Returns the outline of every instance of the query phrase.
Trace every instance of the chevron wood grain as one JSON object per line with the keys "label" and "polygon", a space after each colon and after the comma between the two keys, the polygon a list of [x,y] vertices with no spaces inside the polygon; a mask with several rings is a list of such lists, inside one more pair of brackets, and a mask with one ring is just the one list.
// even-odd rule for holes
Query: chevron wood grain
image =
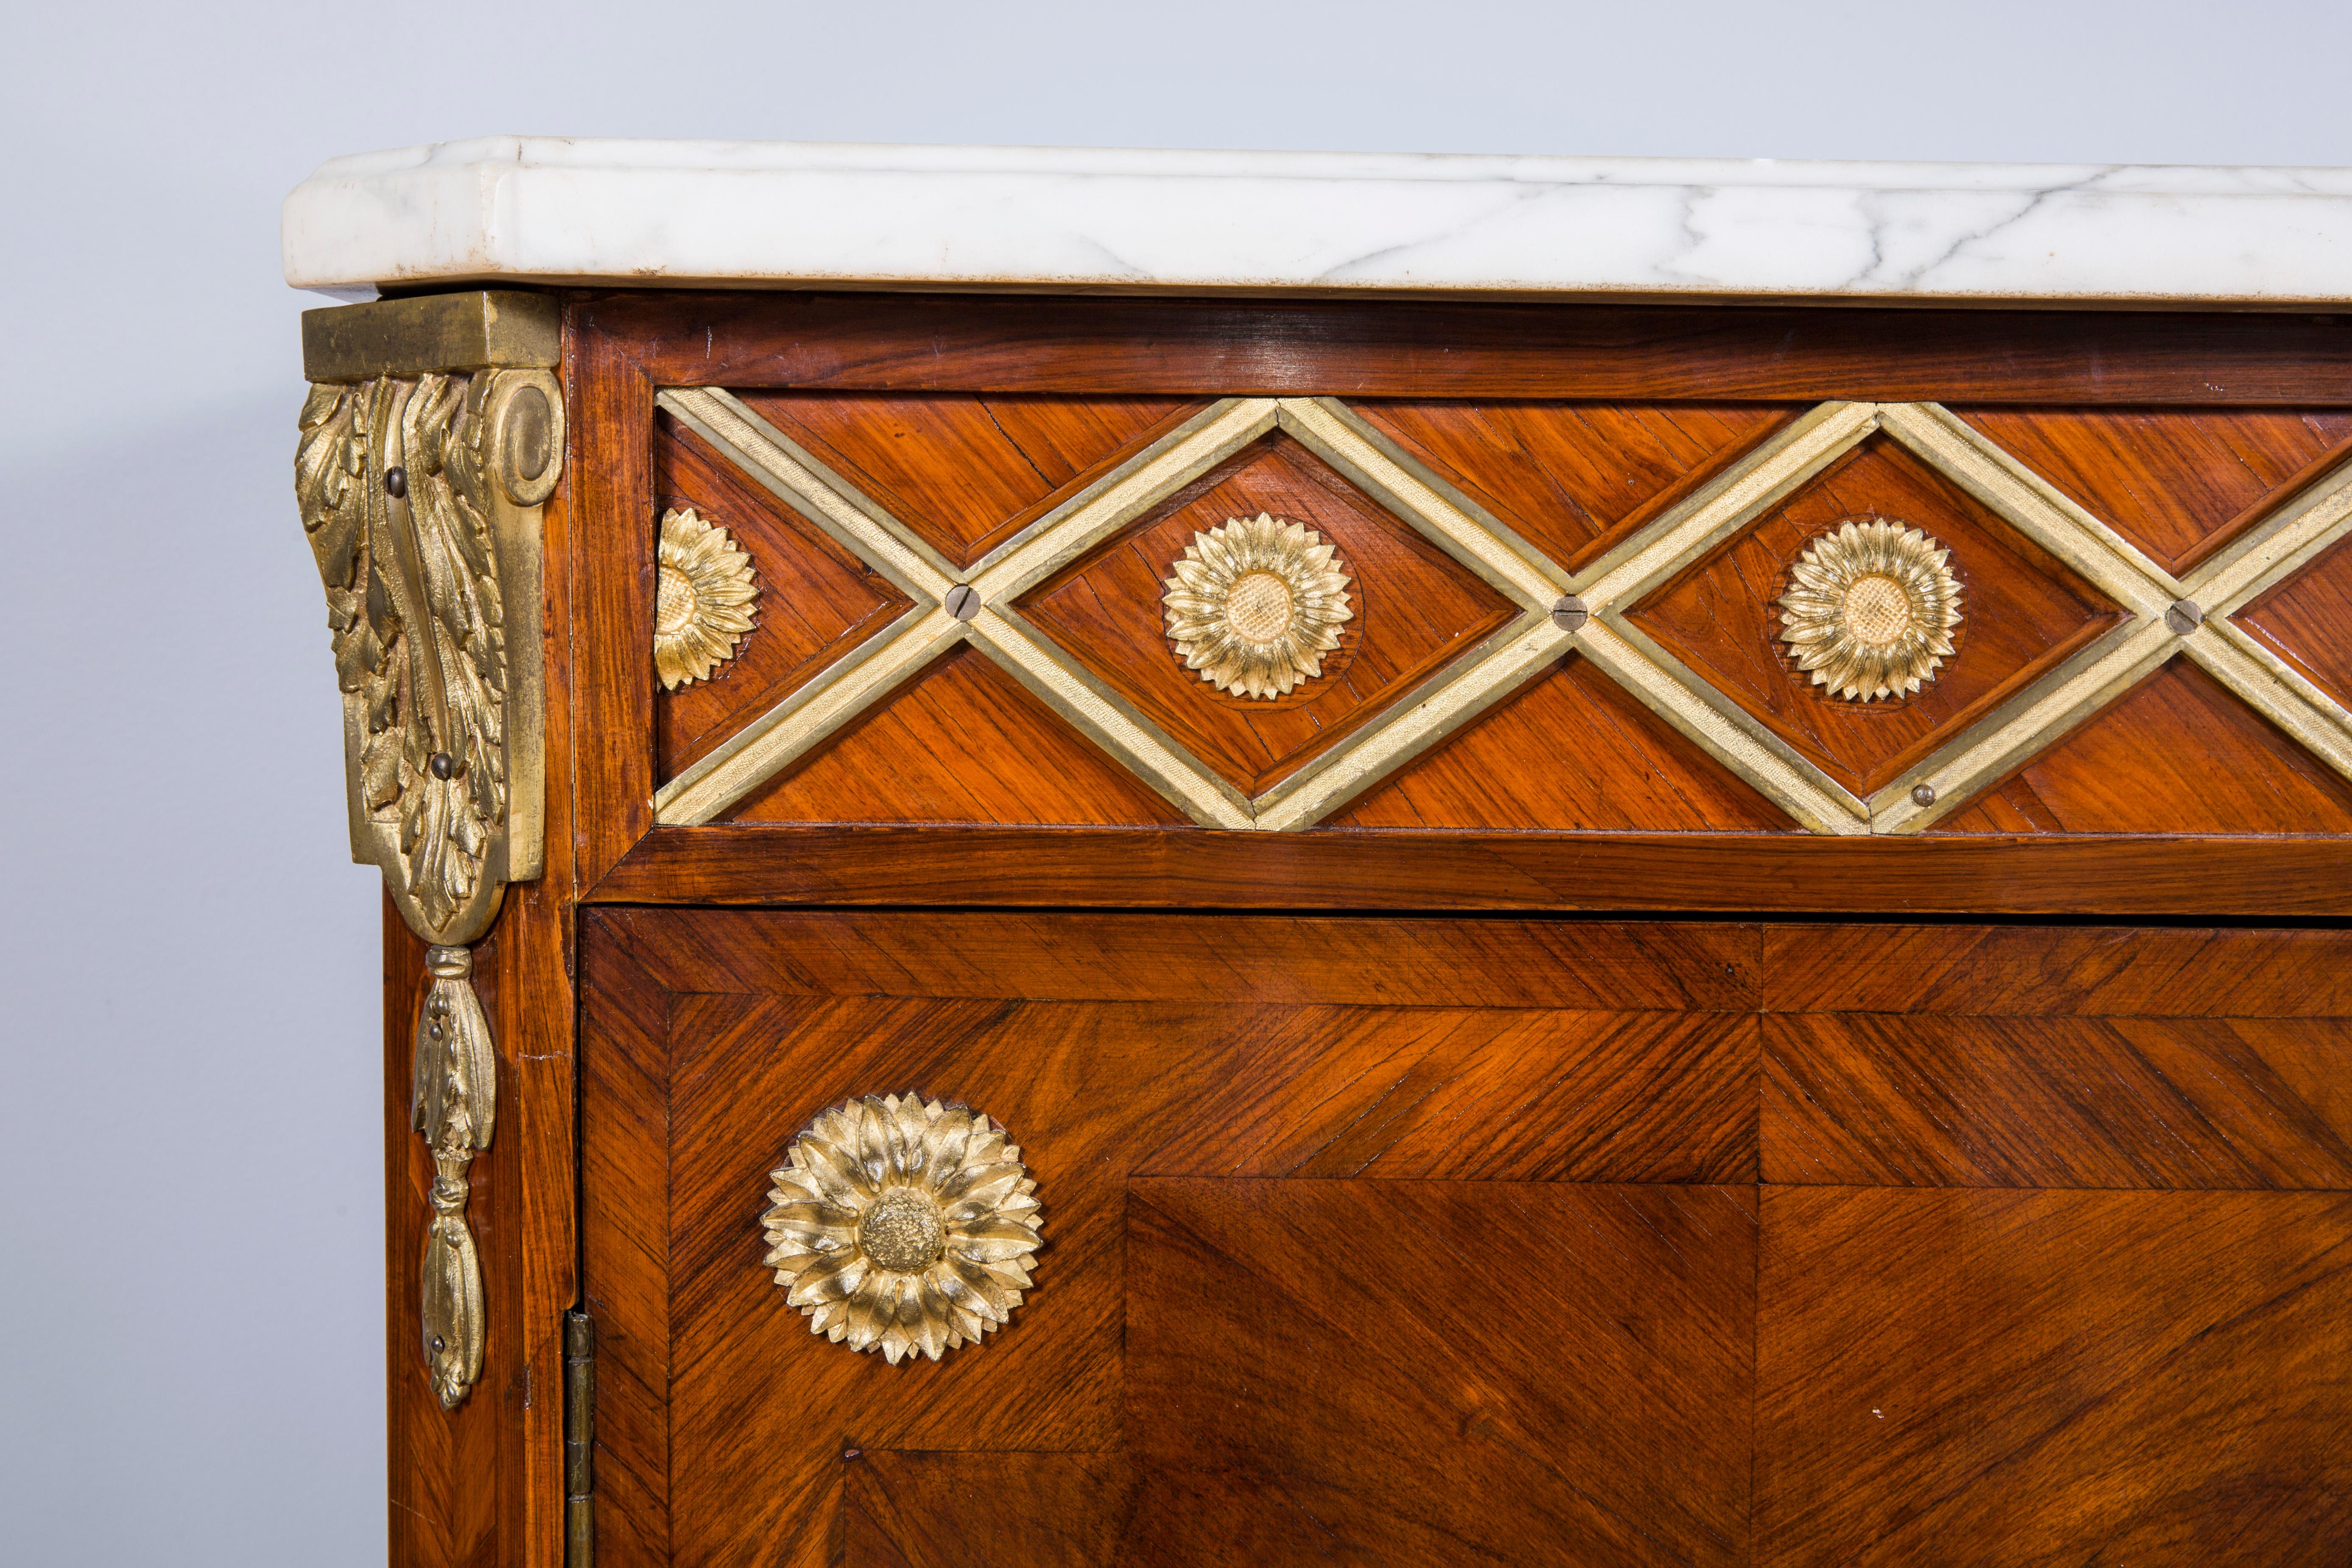
{"label": "chevron wood grain", "polygon": [[999,910],[979,922],[956,910],[612,909],[596,910],[593,928],[680,992],[1160,1003],[1200,999],[1204,973],[1265,1005],[1376,1005],[1409,995],[1421,1006],[1749,1013],[1767,977],[1759,966],[1759,927],[1727,921],[1501,921],[1248,915],[1211,922],[1173,920],[1163,914],[1108,911],[1083,916]]}
{"label": "chevron wood grain", "polygon": [[1764,1018],[1763,1175],[1769,1183],[2090,1188],[2352,1188],[2352,1026],[2339,1020],[1925,1016],[1877,1014],[1803,1014]]}
{"label": "chevron wood grain", "polygon": [[1761,1006],[1769,1013],[1856,1012],[1951,1016],[2316,1018],[2352,1016],[2352,933],[2333,930],[2090,924],[1831,924],[1765,926],[1759,938]]}
{"label": "chevron wood grain", "polygon": [[2159,833],[2337,835],[2352,831],[2352,784],[2251,709],[2201,668],[2177,659],[2000,784],[1928,830],[1937,834]]}
{"label": "chevron wood grain", "polygon": [[[2003,1561],[2073,1563],[2110,1536],[2162,1563],[2221,1540],[2298,1540],[2257,1500],[2286,1487],[2295,1529],[2331,1542],[2348,1526],[2337,1470],[2313,1450],[2352,1436],[2352,1400],[2312,1356],[2352,1344],[2352,938],[2330,931],[1718,924],[989,912],[604,909],[586,920],[588,1288],[628,1361],[606,1438],[632,1511],[620,1560],[942,1563],[1033,1537],[956,1522],[980,1497],[1051,1512],[1034,1552],[1141,1563],[1420,1558],[1449,1539],[1496,1563],[1937,1562],[1946,1540],[2005,1542]],[[757,1264],[765,1172],[816,1109],[885,1086],[984,1107],[1020,1141],[1047,1209],[1036,1289],[1004,1331],[940,1363],[893,1369],[810,1335]],[[2041,1557],[2021,1521],[2080,1552]],[[1396,1452],[1447,1456],[1400,1475]]]}
{"label": "chevron wood grain", "polygon": [[2003,1192],[1767,1187],[1763,1194],[1759,1280],[1756,1510],[1758,1563],[1958,1568],[1962,1564],[2190,1563],[2221,1560],[2291,1565],[2339,1563],[2352,1545],[2352,1194]]}
{"label": "chevron wood grain", "polygon": [[913,395],[763,393],[747,399],[759,414],[960,565],[970,565],[1118,460],[1198,411],[1202,401],[1150,397],[994,396],[950,394]]}
{"label": "chevron wood grain", "polygon": [[[1246,1073],[1207,1084],[1136,1164],[1137,1173],[1321,1178],[1411,1176],[1417,1179],[1738,1183],[1755,1181],[1756,1020],[1735,1015],[1419,1008],[1402,1016],[1387,1008],[1313,1008],[1259,1016]],[[1495,1118],[1496,1106],[1544,1106],[1543,1115]]]}
{"label": "chevron wood grain", "polygon": [[[1129,1193],[1129,1441],[1139,1472],[1123,1561],[1168,1566],[1212,1563],[1725,1564],[1747,1563],[1755,1189],[1430,1182],[1141,1180]],[[1411,1238],[1403,1258],[1363,1243],[1370,1237]],[[1234,1411],[1281,1412],[1276,1419],[1234,1419]]]}
{"label": "chevron wood grain", "polygon": [[851,1449],[843,1458],[842,1509],[836,1560],[843,1568],[968,1568],[971,1564],[1023,1564],[1026,1568],[1091,1568],[1113,1561],[1125,1528],[1133,1479],[1132,1468],[1123,1454],[1024,1453],[995,1454]]}
{"label": "chevron wood grain", "polygon": [[2169,409],[2127,406],[2093,409],[1964,408],[1962,416],[2092,513],[2116,528],[2174,576],[2183,575],[2260,519],[2270,507],[2352,451],[2352,413],[2322,409]]}
{"label": "chevron wood grain", "polygon": [[[1390,829],[1475,828],[1568,831],[1796,831],[1796,825],[1766,798],[1643,706],[1581,656],[1572,655],[1448,743],[1371,790],[1328,820],[1331,826]],[[1532,769],[1517,764],[1553,748],[1562,752],[1558,765]]]}
{"label": "chevron wood grain", "polygon": [[1680,501],[1793,417],[1797,408],[1740,404],[1478,403],[1382,401],[1360,405],[1364,420],[1560,563],[1579,572]]}
{"label": "chevron wood grain", "polygon": [[977,649],[965,645],[949,652],[844,730],[819,752],[752,791],[728,816],[731,821],[978,824],[1022,821],[1055,826],[1150,825],[1181,829],[1190,826],[1185,817]]}
{"label": "chevron wood grain", "polygon": [[2234,619],[2341,703],[2352,704],[2352,650],[2340,628],[2352,621],[2352,541],[2340,544],[2251,604]]}

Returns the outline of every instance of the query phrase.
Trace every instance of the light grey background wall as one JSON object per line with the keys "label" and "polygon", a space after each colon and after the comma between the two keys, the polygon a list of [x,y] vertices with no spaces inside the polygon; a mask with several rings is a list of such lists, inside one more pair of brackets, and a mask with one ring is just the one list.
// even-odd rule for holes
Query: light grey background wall
{"label": "light grey background wall", "polygon": [[1525,3],[841,4],[307,5],[127,4],[12,6],[0,58],[6,244],[0,247],[0,512],[8,543],[0,610],[0,1563],[352,1565],[381,1561],[383,1530],[376,877],[346,862],[338,732],[320,598],[289,487],[299,376],[296,297],[278,281],[277,203],[328,155],[486,132],[1576,153],[2352,164],[2341,71],[2352,50],[2352,6],[2336,0],[1990,0],[1971,5]]}

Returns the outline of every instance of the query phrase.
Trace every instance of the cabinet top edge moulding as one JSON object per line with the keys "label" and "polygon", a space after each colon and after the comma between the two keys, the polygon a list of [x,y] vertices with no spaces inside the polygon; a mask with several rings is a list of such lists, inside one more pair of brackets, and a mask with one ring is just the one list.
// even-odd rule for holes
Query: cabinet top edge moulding
{"label": "cabinet top edge moulding", "polygon": [[488,137],[330,159],[287,197],[282,257],[290,285],[346,299],[466,283],[962,289],[1708,300],[2331,310],[2352,300],[2352,169],[1150,151]]}

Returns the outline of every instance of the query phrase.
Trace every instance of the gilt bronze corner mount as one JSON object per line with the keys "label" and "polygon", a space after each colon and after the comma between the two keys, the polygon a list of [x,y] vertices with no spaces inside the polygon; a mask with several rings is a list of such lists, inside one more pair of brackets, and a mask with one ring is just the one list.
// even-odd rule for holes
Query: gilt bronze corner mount
{"label": "gilt bronze corner mount", "polygon": [[483,1280],[467,1211],[471,1162],[490,1145],[498,1065],[488,1021],[472,985],[472,944],[490,929],[506,883],[537,877],[542,858],[544,705],[541,640],[541,509],[562,477],[564,407],[556,377],[557,319],[551,300],[525,294],[478,292],[310,311],[305,318],[306,366],[312,383],[300,416],[295,480],[300,515],[325,590],[335,673],[342,699],[348,810],[354,860],[378,867],[402,919],[426,944],[430,982],[420,1002],[413,1044],[412,1122],[431,1151],[435,1172],[419,1278],[424,1359],[444,1409],[462,1404],[479,1376],[486,1339]]}
{"label": "gilt bronze corner mount", "polygon": [[503,884],[539,874],[543,812],[543,701],[540,642],[541,510],[562,469],[564,426],[561,388],[544,366],[496,364],[500,358],[549,357],[546,312],[497,304],[534,296],[484,294],[383,302],[309,313],[305,342],[314,382],[301,416],[296,469],[298,501],[326,593],[336,672],[344,700],[348,799],[354,860],[380,867],[404,918],[425,941],[451,946],[477,941],[495,918]]}

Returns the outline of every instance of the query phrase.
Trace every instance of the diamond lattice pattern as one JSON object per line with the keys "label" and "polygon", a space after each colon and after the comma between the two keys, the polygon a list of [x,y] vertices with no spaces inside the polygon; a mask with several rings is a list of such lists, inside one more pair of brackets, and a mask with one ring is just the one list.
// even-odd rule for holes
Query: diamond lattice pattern
{"label": "diamond lattice pattern", "polygon": [[[662,406],[893,584],[910,605],[887,628],[663,787],[655,804],[664,824],[710,822],[961,643],[971,645],[1196,824],[1230,829],[1297,830],[1322,820],[1575,652],[1585,679],[1611,680],[1805,827],[1824,834],[1916,834],[1982,795],[2179,656],[2336,772],[2352,777],[2352,716],[2307,670],[2231,618],[2314,563],[2352,529],[2352,463],[2307,479],[2273,510],[2238,520],[2180,576],[1967,422],[1935,405],[1832,403],[1716,433],[1704,482],[1664,485],[1659,500],[1566,531],[1533,518],[1522,531],[1393,438],[1433,450],[1429,419],[1366,419],[1334,399],[1232,398],[1139,436],[1132,453],[1094,466],[1004,528],[976,518],[949,540],[908,525],[743,401],[714,389],[663,391]],[[1193,531],[1260,510],[1298,516],[1336,542],[1363,591],[1352,638],[1289,704],[1238,705],[1206,689],[1171,656],[1158,677],[1112,655],[1160,632],[1159,576]],[[1897,511],[1948,546],[1970,595],[1958,657],[1922,695],[1857,720],[1804,688],[1769,634],[1786,559],[1831,521]]]}
{"label": "diamond lattice pattern", "polygon": [[[1276,429],[1140,518],[1021,599],[1019,610],[1033,624],[1243,794],[1255,796],[1376,720],[1405,694],[1514,618],[1519,606],[1370,498],[1289,435]],[[1282,698],[1254,700],[1217,690],[1172,657],[1138,656],[1137,628],[1159,625],[1164,578],[1196,534],[1261,512],[1298,522],[1338,549],[1337,567],[1349,576],[1350,618],[1341,628],[1340,647],[1323,658],[1321,674]]]}

